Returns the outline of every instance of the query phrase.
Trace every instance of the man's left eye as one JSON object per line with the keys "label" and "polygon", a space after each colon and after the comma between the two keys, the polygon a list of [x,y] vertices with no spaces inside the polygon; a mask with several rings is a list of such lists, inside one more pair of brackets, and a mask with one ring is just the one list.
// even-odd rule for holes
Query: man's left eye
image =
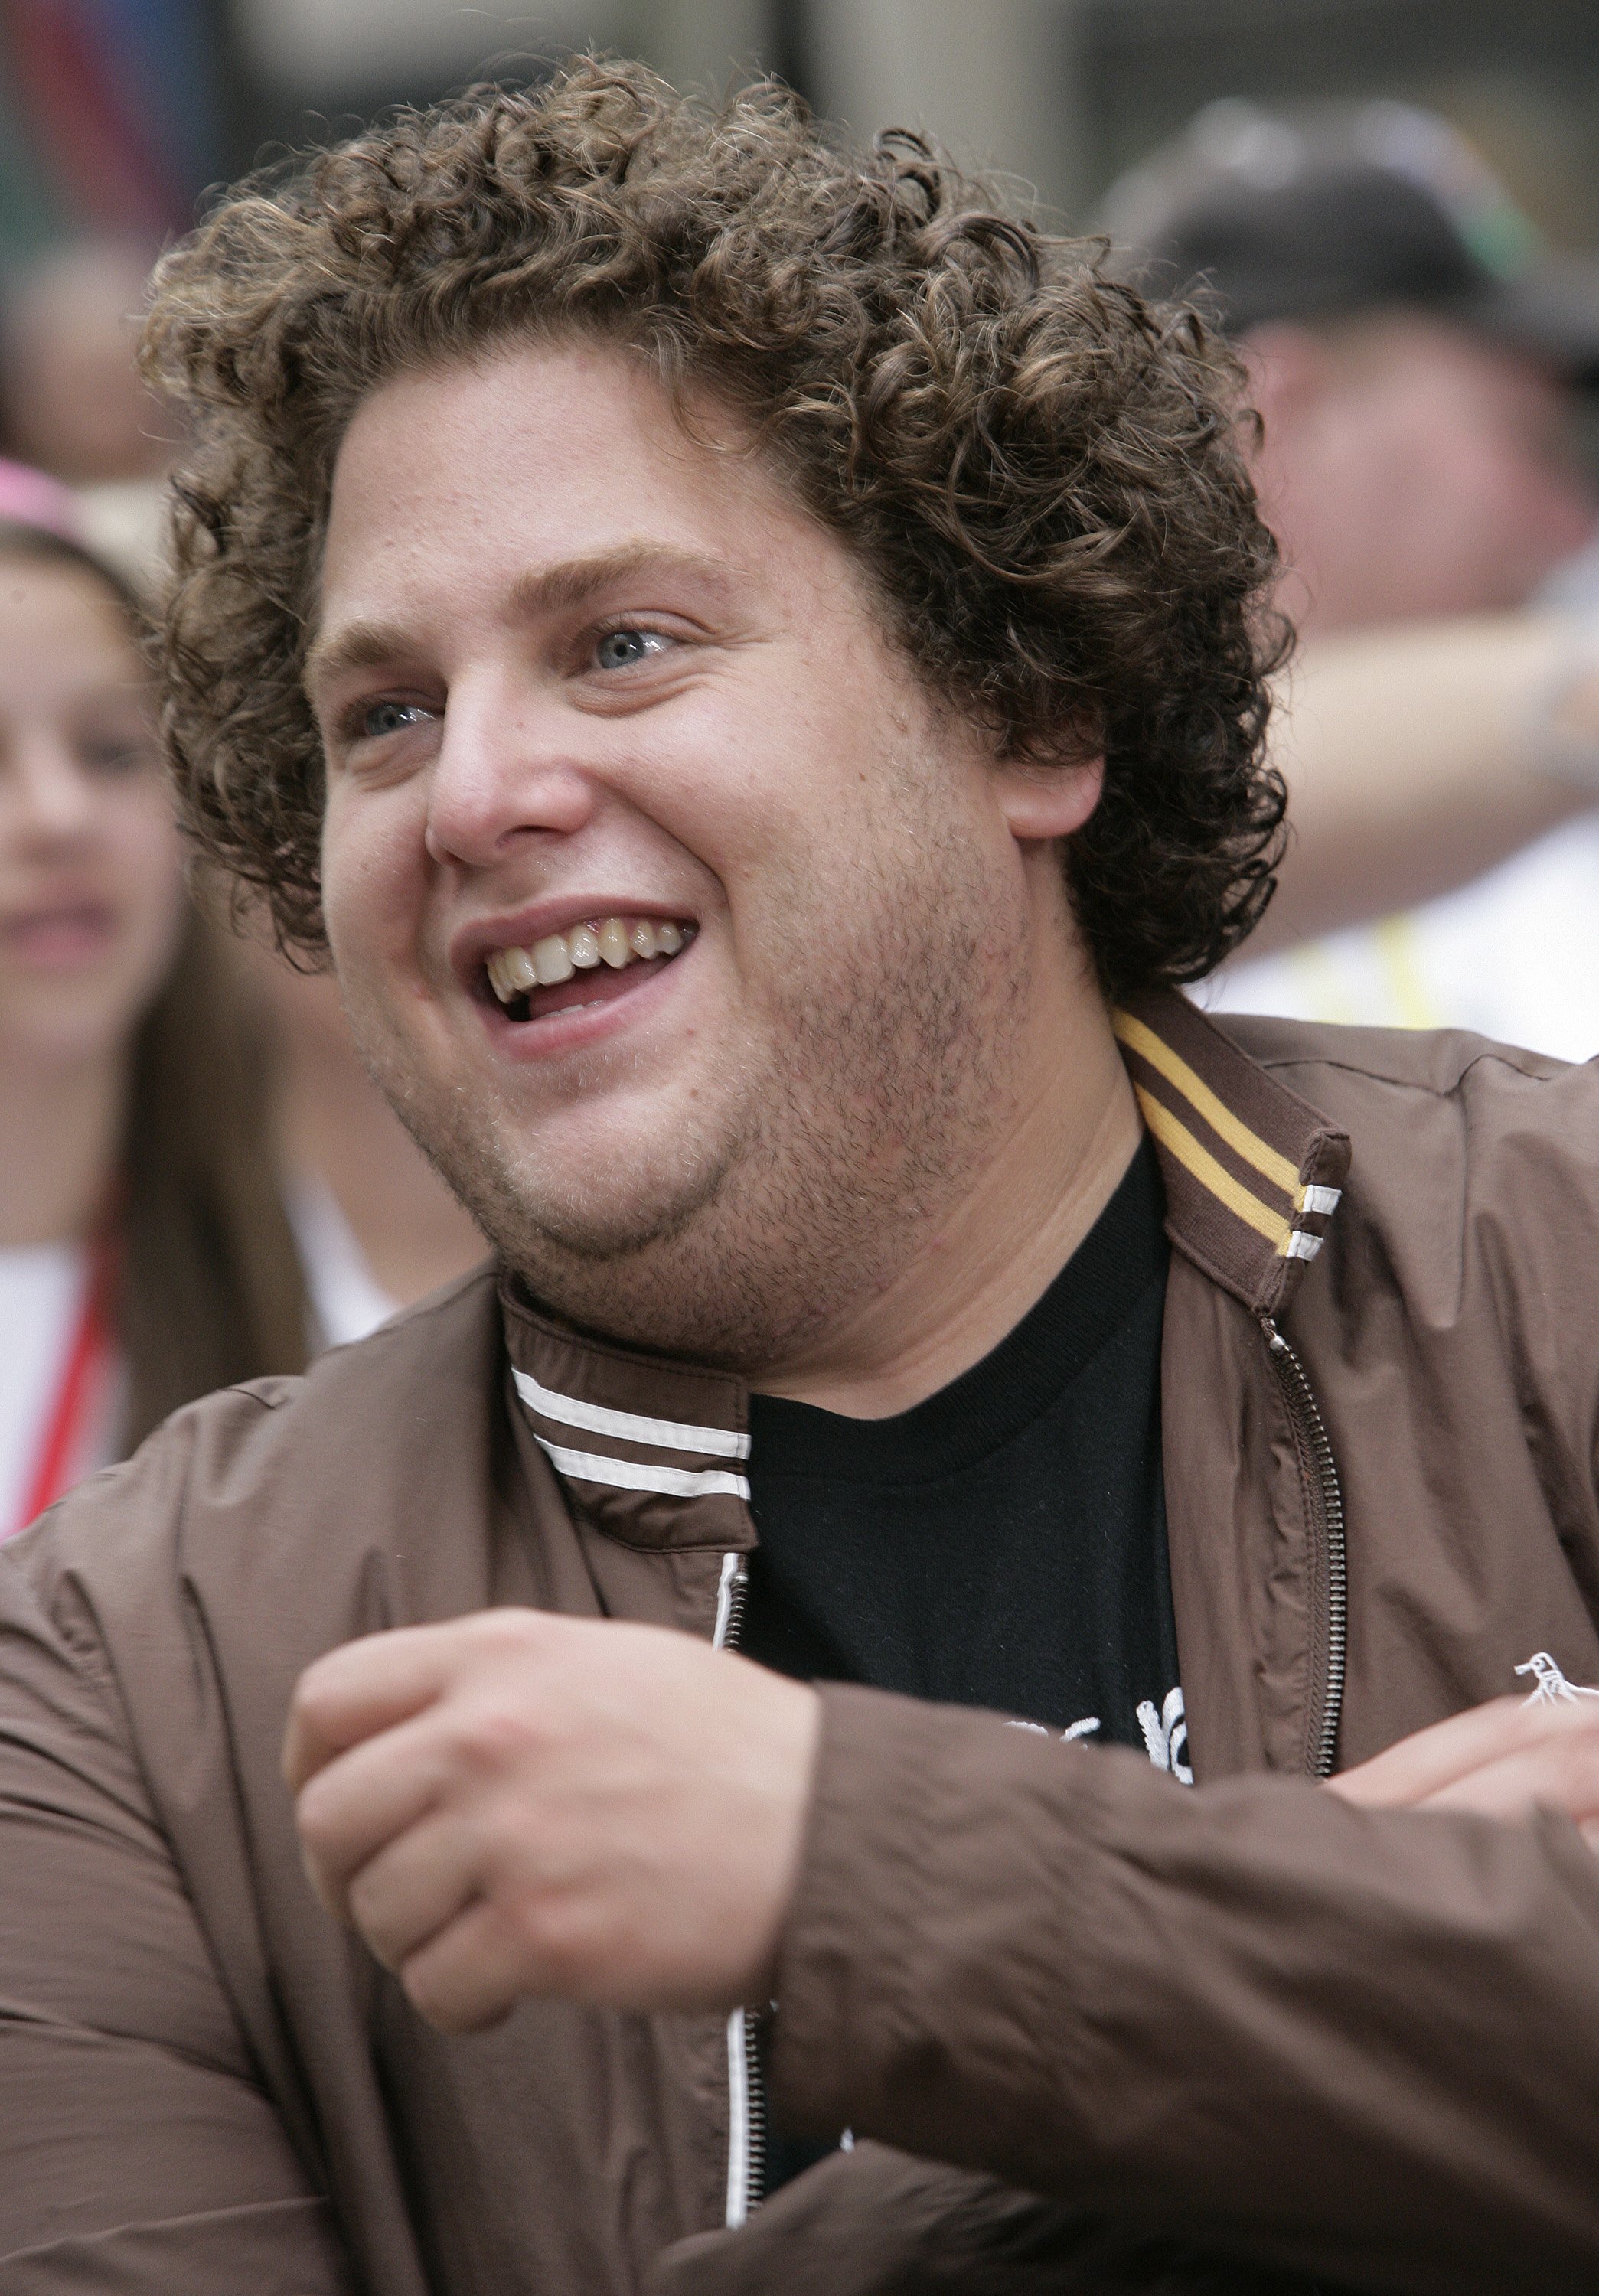
{"label": "man's left eye", "polygon": [[630,668],[667,650],[669,642],[660,632],[630,628],[610,631],[600,638],[595,648],[595,660],[602,669],[611,670]]}

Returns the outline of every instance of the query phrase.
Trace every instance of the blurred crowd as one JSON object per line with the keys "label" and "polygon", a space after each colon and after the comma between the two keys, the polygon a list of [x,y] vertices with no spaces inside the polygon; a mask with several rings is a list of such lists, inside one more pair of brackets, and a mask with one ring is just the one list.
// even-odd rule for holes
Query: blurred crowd
{"label": "blurred crowd", "polygon": [[[1279,604],[1301,633],[1272,732],[1295,824],[1277,902],[1243,959],[1193,992],[1206,1004],[1375,1025],[1461,1025],[1569,1059],[1599,1054],[1599,542],[1591,394],[1599,384],[1599,268],[1551,254],[1475,151],[1438,117],[1386,102],[1278,112],[1225,102],[1113,187],[1100,217],[1121,266],[1153,294],[1196,298],[1238,346],[1256,418],[1248,434],[1259,488],[1283,554]],[[360,1335],[480,1256],[478,1235],[403,1132],[354,1057],[332,981],[302,976],[188,870],[161,775],[142,623],[160,553],[161,481],[176,444],[132,357],[151,242],[103,235],[57,248],[12,275],[0,307],[0,1537],[20,1527],[75,1478],[121,1455],[172,1408],[224,1382],[298,1369],[316,1349]]]}
{"label": "blurred crowd", "polygon": [[1406,104],[1375,102],[1275,114],[1242,102],[1218,102],[1111,193],[1104,221],[1147,285],[1193,295],[1235,340],[1246,367],[1255,480],[1283,557],[1278,602],[1301,638],[1275,733],[1296,830],[1275,910],[1245,959],[1201,992],[1208,1004],[1341,1022],[1415,1027],[1457,1026],[1570,1059],[1599,1054],[1599,480],[1593,458],[1599,363],[1599,264],[1554,256],[1475,150],[1441,119]]}

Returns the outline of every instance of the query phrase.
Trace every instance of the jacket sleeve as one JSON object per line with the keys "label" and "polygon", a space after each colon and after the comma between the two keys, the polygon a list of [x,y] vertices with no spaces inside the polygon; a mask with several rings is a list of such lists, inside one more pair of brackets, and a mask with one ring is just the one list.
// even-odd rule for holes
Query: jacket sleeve
{"label": "jacket sleeve", "polygon": [[39,1609],[22,1573],[8,1565],[0,1625],[0,2284],[10,2296],[199,2296],[246,2288],[255,2296],[343,2296],[348,2284],[325,2203],[312,2188],[253,2072],[192,1907],[120,1729],[118,1702],[86,1635],[78,1641]]}
{"label": "jacket sleeve", "polygon": [[1259,1776],[1185,1791],[1128,1752],[1061,1747],[984,1715],[840,1688],[825,1693],[822,1751],[802,1871],[781,1946],[773,2077],[779,2117],[816,2137],[853,2131],[1204,2249],[1396,2296],[1487,2296],[1513,2286],[1587,2286],[1599,2279],[1599,1866],[1570,1821],[1550,1813],[1528,1827],[1436,1814],[1361,1812],[1302,1782]]}

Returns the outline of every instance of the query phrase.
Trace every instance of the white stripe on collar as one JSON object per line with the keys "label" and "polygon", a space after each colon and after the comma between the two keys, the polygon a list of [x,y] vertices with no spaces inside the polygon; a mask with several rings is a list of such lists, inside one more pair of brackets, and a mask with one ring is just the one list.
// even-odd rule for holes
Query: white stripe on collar
{"label": "white stripe on collar", "polygon": [[749,1501],[750,1485],[743,1475],[722,1470],[693,1471],[651,1464],[572,1450],[551,1443],[533,1430],[534,1437],[558,1471],[569,1479],[683,1498],[725,1495]]}
{"label": "white stripe on collar", "polygon": [[513,1375],[520,1397],[529,1408],[560,1423],[614,1439],[719,1457],[744,1459],[750,1456],[748,1434],[637,1414],[593,1404],[546,1389],[530,1374],[515,1369]]}

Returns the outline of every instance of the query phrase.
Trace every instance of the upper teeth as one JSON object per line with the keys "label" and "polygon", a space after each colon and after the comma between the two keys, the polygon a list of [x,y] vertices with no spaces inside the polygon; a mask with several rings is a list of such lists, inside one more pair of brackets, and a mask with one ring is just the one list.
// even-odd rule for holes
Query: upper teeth
{"label": "upper teeth", "polygon": [[619,970],[636,961],[676,954],[694,933],[695,926],[665,920],[614,915],[590,921],[525,946],[497,949],[488,957],[485,970],[499,1001],[509,1004],[536,987],[556,985],[572,977],[575,971],[605,964]]}

